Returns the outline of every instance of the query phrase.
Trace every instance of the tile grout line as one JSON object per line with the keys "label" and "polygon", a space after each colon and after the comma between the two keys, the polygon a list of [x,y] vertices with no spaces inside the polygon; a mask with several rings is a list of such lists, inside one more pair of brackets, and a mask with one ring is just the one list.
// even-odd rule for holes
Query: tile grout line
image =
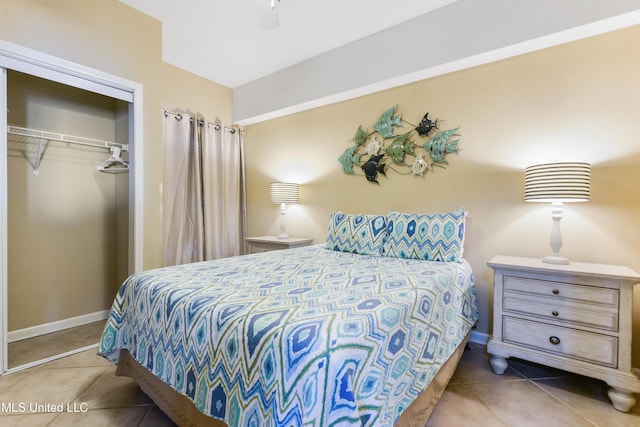
{"label": "tile grout line", "polygon": [[[498,420],[505,426],[509,426],[509,423],[507,422],[497,413],[481,399],[478,396],[472,386],[469,393],[473,394],[475,402],[481,405]],[[483,381],[485,382],[467,383],[471,386],[492,383],[494,383],[490,381]],[[522,381],[522,379],[516,379],[512,380],[501,380],[504,382],[511,382]],[[466,387],[466,384],[460,384],[465,387]]]}
{"label": "tile grout line", "polygon": [[[51,423],[54,423],[57,418],[62,414],[60,413],[58,413],[51,421],[46,424],[46,426],[49,426],[53,424]],[[30,414],[33,415],[35,414]]]}
{"label": "tile grout line", "polygon": [[531,383],[558,402],[562,405],[566,407],[590,424],[596,427],[600,427],[599,425],[590,420],[585,417],[575,408],[571,405],[565,402],[561,399],[540,385],[538,381],[548,380],[565,379],[571,377],[568,375],[555,375],[543,376],[534,378],[526,375],[525,373],[520,371],[514,367],[510,367],[525,378]]}
{"label": "tile grout line", "polygon": [[143,426],[148,417],[150,417],[151,411],[153,410],[154,406],[153,404],[149,406],[149,409],[148,409],[138,425],[138,427]]}
{"label": "tile grout line", "polygon": [[570,409],[574,413],[587,422],[595,427],[602,427],[584,416],[575,408],[571,404],[567,403],[543,387],[534,379],[528,379],[531,383],[558,402],[562,405]]}

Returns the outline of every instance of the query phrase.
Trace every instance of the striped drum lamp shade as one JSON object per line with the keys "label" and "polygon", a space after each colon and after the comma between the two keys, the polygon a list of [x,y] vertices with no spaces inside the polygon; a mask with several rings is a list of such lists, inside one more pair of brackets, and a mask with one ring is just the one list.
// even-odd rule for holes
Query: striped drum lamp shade
{"label": "striped drum lamp shade", "polygon": [[548,202],[558,201],[565,202],[575,202],[588,201],[590,197],[590,165],[587,163],[583,163],[563,162],[565,163],[554,163],[537,165],[526,168],[525,175],[525,201]]}
{"label": "striped drum lamp shade", "polygon": [[285,220],[286,204],[297,204],[299,199],[299,184],[295,183],[273,182],[270,186],[270,202],[274,204],[281,204],[281,214],[280,235],[278,235],[278,239],[287,239],[291,237],[286,232]]}
{"label": "striped drum lamp shade", "polygon": [[271,203],[278,204],[283,204],[281,203],[290,204],[294,204],[298,203],[299,191],[299,184],[293,183],[273,182],[270,186],[270,199]]}
{"label": "striped drum lamp shade", "polygon": [[569,162],[558,162],[527,167],[525,171],[525,201],[536,202],[550,202],[552,206],[552,214],[553,226],[550,241],[552,253],[543,258],[543,262],[555,264],[570,264],[569,260],[559,254],[562,246],[562,238],[560,228],[560,222],[563,212],[563,202],[581,202],[588,201],[590,197],[590,167],[589,163]]}

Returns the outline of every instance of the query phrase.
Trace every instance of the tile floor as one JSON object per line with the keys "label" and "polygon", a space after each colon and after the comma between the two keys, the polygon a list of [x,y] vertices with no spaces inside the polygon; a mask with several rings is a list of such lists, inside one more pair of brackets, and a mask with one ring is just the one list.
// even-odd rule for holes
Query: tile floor
{"label": "tile floor", "polygon": [[[465,353],[451,382],[427,425],[431,427],[442,427],[561,426],[640,427],[640,404],[627,414],[616,411],[607,400],[604,383],[519,361],[512,361],[504,376],[492,374],[484,346],[473,344]],[[89,350],[35,367],[0,377],[0,426],[146,426],[161,427],[174,425],[130,379],[114,376],[114,366],[94,354],[96,350]],[[65,404],[61,413],[56,408],[37,408],[32,405],[53,405],[60,402]]]}

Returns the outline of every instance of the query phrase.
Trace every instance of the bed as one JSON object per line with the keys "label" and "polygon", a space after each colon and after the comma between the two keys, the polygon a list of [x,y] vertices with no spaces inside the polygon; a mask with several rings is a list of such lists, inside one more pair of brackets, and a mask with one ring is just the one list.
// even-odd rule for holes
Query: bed
{"label": "bed", "polygon": [[[329,238],[326,244],[156,269],[132,275],[122,285],[114,301],[101,339],[99,354],[118,365],[118,374],[131,376],[177,425],[214,426],[366,426],[423,425],[452,375],[478,315],[472,272],[469,263],[460,257],[447,261],[433,261],[400,256],[385,256],[384,247],[371,251],[358,243],[359,251],[344,251]],[[385,217],[384,235],[377,245],[388,245],[391,222]]]}

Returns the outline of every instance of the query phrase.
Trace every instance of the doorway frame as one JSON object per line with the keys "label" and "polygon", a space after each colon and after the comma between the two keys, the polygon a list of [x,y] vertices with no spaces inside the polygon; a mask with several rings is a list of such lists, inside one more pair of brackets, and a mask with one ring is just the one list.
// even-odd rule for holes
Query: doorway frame
{"label": "doorway frame", "polygon": [[7,70],[13,70],[129,102],[129,162],[132,167],[129,172],[129,255],[128,266],[129,274],[141,271],[143,263],[143,210],[144,206],[143,187],[143,88],[142,84],[12,43],[0,39],[0,111],[5,112],[0,114],[0,341],[0,375],[8,372],[8,365],[8,216],[7,137]]}

